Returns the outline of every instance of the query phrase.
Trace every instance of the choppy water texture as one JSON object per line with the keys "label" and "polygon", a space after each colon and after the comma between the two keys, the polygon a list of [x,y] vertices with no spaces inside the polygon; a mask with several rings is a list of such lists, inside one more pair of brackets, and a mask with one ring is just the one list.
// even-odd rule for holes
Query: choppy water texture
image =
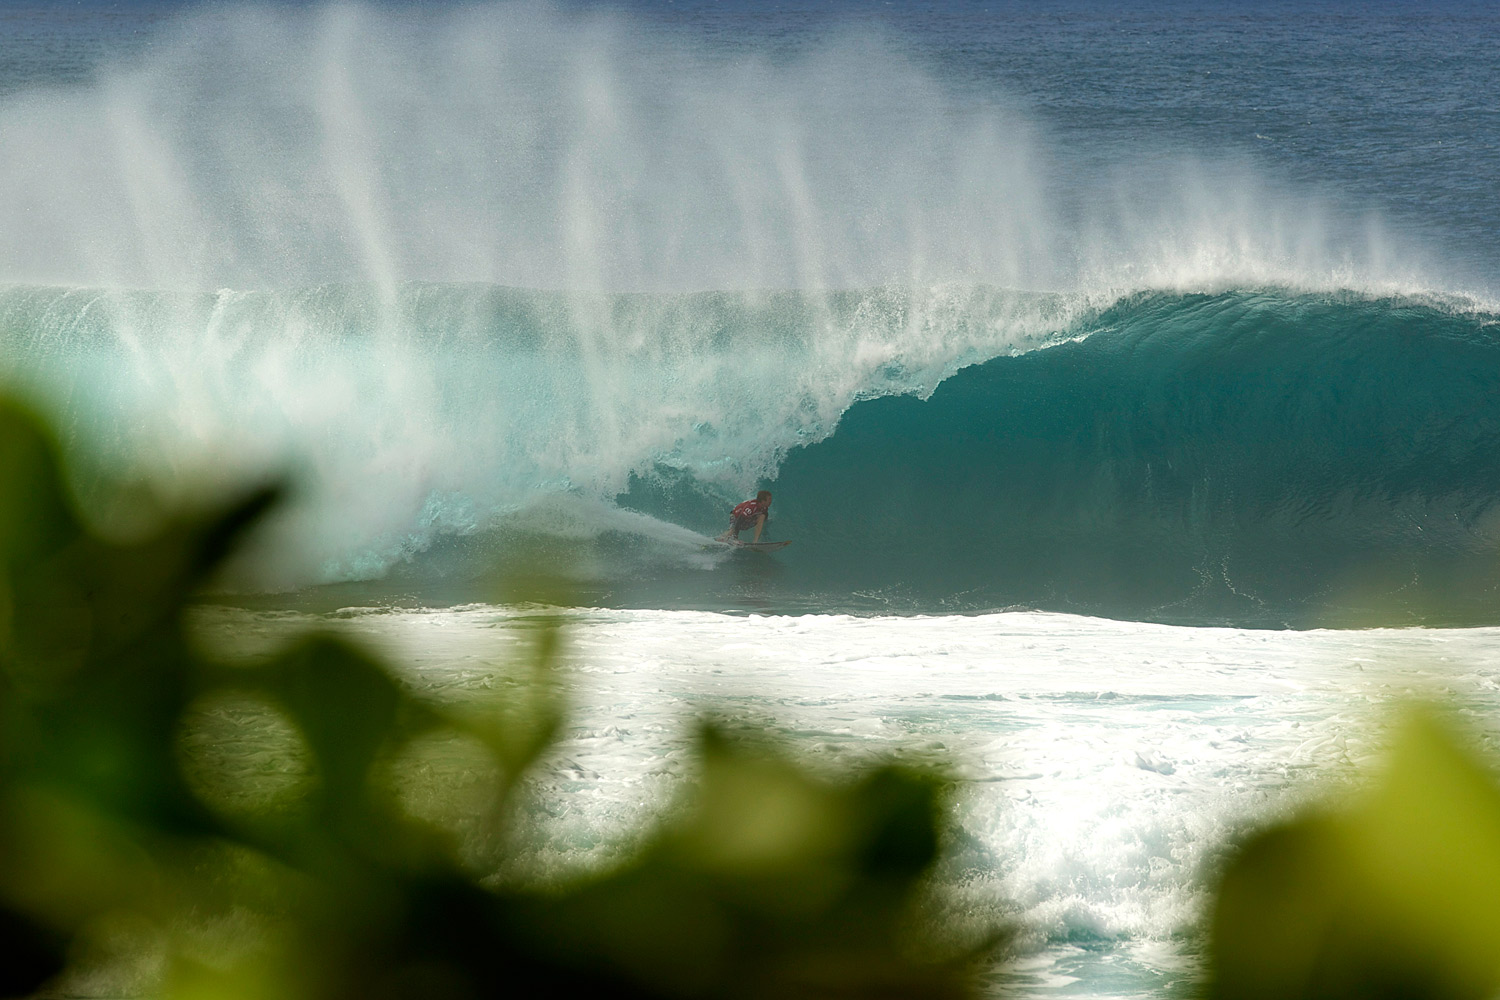
{"label": "choppy water texture", "polygon": [[[461,686],[453,664],[481,657],[487,611],[432,610],[490,598],[493,568],[522,562],[562,571],[590,612],[578,633],[582,718],[536,834],[538,858],[593,859],[672,775],[680,714],[710,698],[835,760],[917,739],[955,749],[974,771],[953,883],[1015,899],[1035,946],[1027,989],[1098,996],[1161,995],[1181,987],[1203,864],[1245,816],[1299,794],[1304,776],[1368,751],[1361,705],[1433,679],[1490,715],[1489,632],[1500,620],[1500,375],[1500,191],[1490,182],[1500,147],[1500,13],[1485,4],[900,4],[162,5],[0,9],[0,383],[59,416],[73,450],[75,489],[116,532],[140,528],[100,483],[133,476],[167,500],[283,475],[295,488],[223,587],[269,620],[348,605],[408,610],[354,615],[363,629],[399,633],[426,684]],[[795,544],[769,558],[712,547],[730,506],[761,486],[776,491],[769,531]],[[1413,625],[1421,631],[1284,632],[1257,629]]]}

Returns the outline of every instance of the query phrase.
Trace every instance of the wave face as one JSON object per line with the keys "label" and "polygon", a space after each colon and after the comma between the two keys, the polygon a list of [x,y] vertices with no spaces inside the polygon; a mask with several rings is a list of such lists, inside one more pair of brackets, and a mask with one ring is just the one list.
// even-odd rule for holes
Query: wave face
{"label": "wave face", "polygon": [[1431,302],[1275,291],[1232,291],[1209,295],[1143,294],[1126,299],[1089,321],[1084,339],[967,368],[944,382],[930,398],[889,397],[853,405],[830,438],[789,455],[776,478],[775,537],[793,537],[786,571],[811,593],[857,595],[866,607],[904,611],[973,610],[1014,605],[1152,620],[1270,625],[1410,621],[1493,621],[1500,592],[1500,501],[1493,470],[1500,466],[1500,319]]}
{"label": "wave face", "polygon": [[922,605],[967,608],[1012,604],[1166,620],[1245,622],[1494,618],[1500,583],[1500,498],[1493,470],[1500,467],[1500,322],[1494,314],[1457,313],[1422,301],[1241,291],[1209,295],[1141,294],[1106,311],[1085,340],[966,369],[942,385],[929,401],[892,397],[851,408],[833,438],[788,457],[778,481],[794,511],[785,523],[814,575],[849,591],[885,591]]}

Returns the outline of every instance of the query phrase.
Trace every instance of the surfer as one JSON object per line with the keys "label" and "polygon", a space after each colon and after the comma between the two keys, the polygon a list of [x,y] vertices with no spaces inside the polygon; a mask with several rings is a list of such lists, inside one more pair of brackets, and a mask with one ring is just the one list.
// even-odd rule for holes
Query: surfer
{"label": "surfer", "polygon": [[754,533],[751,544],[759,542],[772,499],[772,492],[761,489],[753,500],[747,500],[735,506],[731,512],[730,527],[717,538],[721,541],[737,540],[740,532],[754,527]]}

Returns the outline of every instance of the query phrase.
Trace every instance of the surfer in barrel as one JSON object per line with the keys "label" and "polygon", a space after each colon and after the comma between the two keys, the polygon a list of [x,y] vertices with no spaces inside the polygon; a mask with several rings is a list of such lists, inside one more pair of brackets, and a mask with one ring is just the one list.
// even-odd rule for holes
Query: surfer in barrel
{"label": "surfer in barrel", "polygon": [[767,518],[772,500],[772,492],[761,489],[753,500],[744,501],[733,508],[729,528],[717,538],[720,542],[737,540],[741,531],[754,529],[751,544],[758,543]]}

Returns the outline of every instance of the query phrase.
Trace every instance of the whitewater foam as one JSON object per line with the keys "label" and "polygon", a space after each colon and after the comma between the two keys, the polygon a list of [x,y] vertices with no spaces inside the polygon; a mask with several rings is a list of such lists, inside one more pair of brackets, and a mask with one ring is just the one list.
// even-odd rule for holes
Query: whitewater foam
{"label": "whitewater foam", "polygon": [[[687,612],[585,610],[565,612],[572,709],[568,731],[535,780],[522,841],[530,853],[526,877],[545,880],[620,860],[635,832],[679,790],[695,720],[705,713],[781,738],[813,766],[833,771],[897,754],[944,762],[966,781],[957,800],[953,854],[939,878],[956,899],[947,918],[959,927],[996,919],[1020,922],[1023,949],[1035,956],[1012,972],[1027,996],[1044,996],[1068,983],[1092,996],[1152,995],[1192,973],[1191,942],[1220,853],[1245,826],[1282,815],[1311,795],[1344,789],[1379,756],[1389,710],[1404,698],[1435,697],[1458,704],[1491,742],[1500,702],[1500,629],[1272,632],[1170,627],[1031,613],[962,617],[885,618],[740,616]],[[527,640],[536,609],[473,606],[442,611],[350,610],[326,618],[208,609],[200,621],[207,640],[249,656],[308,624],[336,627],[391,654],[424,695],[461,701],[503,678],[505,658]]]}

